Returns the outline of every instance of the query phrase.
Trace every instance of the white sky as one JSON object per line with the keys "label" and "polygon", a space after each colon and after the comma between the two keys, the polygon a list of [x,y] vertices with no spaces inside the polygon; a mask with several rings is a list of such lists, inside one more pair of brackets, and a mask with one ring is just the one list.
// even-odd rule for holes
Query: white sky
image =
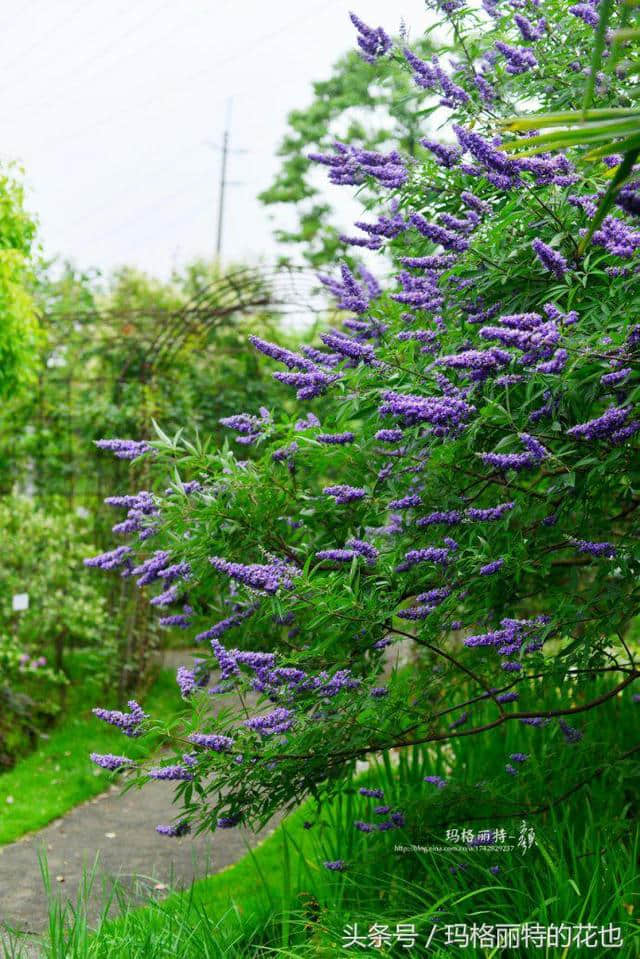
{"label": "white sky", "polygon": [[310,102],[312,81],[326,77],[334,61],[356,41],[347,13],[352,7],[367,23],[395,32],[403,16],[413,36],[420,35],[427,18],[423,0],[71,0],[0,0],[0,117],[3,158],[18,160],[25,168],[29,207],[39,217],[45,253],[73,259],[80,267],[97,266],[106,271],[125,262],[164,276],[173,266],[214,252],[220,155],[206,143],[221,144],[228,98],[232,97],[231,146],[249,151],[229,156],[228,179],[241,182],[228,188],[223,249],[224,260],[272,261],[277,253],[268,212],[255,199],[279,167],[275,153],[289,110],[303,107]]}

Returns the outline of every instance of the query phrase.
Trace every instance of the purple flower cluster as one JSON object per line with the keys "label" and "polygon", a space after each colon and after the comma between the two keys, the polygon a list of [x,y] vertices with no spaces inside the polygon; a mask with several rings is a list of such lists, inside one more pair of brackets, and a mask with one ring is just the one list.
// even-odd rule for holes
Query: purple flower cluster
{"label": "purple flower cluster", "polygon": [[405,271],[398,274],[397,278],[402,290],[390,296],[395,301],[409,306],[415,310],[419,309],[431,312],[440,308],[444,302],[444,297],[438,286],[438,274],[430,268],[428,274],[421,276],[415,276]]}
{"label": "purple flower cluster", "polygon": [[631,367],[625,367],[623,368],[604,375],[600,378],[601,384],[608,387],[613,386],[617,386],[625,380],[631,375],[632,371]]}
{"label": "purple flower cluster", "polygon": [[559,721],[559,725],[565,739],[565,742],[570,745],[575,744],[582,740],[583,736],[582,732],[574,727],[571,727],[565,720],[561,719]]}
{"label": "purple flower cluster", "polygon": [[512,510],[515,506],[515,502],[506,502],[495,507],[483,509],[479,508],[470,508],[465,512],[468,518],[475,521],[497,521],[506,513]]}
{"label": "purple flower cluster", "polygon": [[189,823],[185,820],[181,820],[176,825],[159,824],[156,828],[157,833],[164,836],[178,838],[189,834],[191,830]]}
{"label": "purple flower cluster", "polygon": [[101,439],[94,442],[98,448],[114,452],[115,456],[120,459],[130,460],[134,460],[150,452],[153,448],[145,441],[136,441],[128,439]]}
{"label": "purple flower cluster", "polygon": [[618,407],[612,406],[600,416],[581,424],[576,425],[567,430],[567,435],[581,439],[589,440],[600,439],[614,439],[628,418],[631,411],[630,406]]}
{"label": "purple flower cluster", "polygon": [[447,511],[435,511],[425,516],[418,519],[416,523],[417,527],[422,528],[434,525],[444,525],[451,526],[459,524],[462,518],[462,514],[456,510],[451,510]]}
{"label": "purple flower cluster", "polygon": [[[544,632],[549,623],[549,618],[545,616],[538,616],[531,620],[521,620],[509,618],[505,618],[501,621],[499,629],[495,629],[483,634],[478,634],[467,637],[464,641],[464,645],[471,648],[480,647],[489,647],[495,649],[500,656],[507,657],[501,664],[501,668],[508,672],[519,672],[522,668],[522,664],[519,660],[509,658],[523,653],[528,654],[533,653],[542,648],[545,639]],[[512,701],[517,698],[517,694],[503,694],[495,699],[499,702],[503,703]]]}
{"label": "purple flower cluster", "polygon": [[420,621],[425,619],[440,605],[450,596],[452,591],[449,587],[439,587],[417,595],[416,600],[419,605],[412,606],[400,611],[396,615],[400,618],[412,621]]}
{"label": "purple flower cluster", "polygon": [[404,161],[397,151],[385,154],[367,150],[334,140],[333,147],[336,152],[332,154],[309,153],[308,158],[329,168],[329,181],[337,185],[360,185],[369,177],[373,178],[381,185],[390,189],[400,188],[407,181],[408,173]]}
{"label": "purple flower cluster", "polygon": [[447,784],[446,780],[439,776],[435,775],[432,775],[424,777],[424,781],[431,784],[435,785],[438,789],[445,788]]}
{"label": "purple flower cluster", "polygon": [[567,272],[568,266],[566,259],[537,237],[532,242],[532,249],[546,270],[552,273],[559,279],[563,277]]}
{"label": "purple flower cluster", "polygon": [[272,462],[286,462],[292,469],[295,457],[295,455],[299,449],[298,443],[294,441],[287,446],[274,451],[272,454]]}
{"label": "purple flower cluster", "polygon": [[92,711],[95,716],[105,722],[118,728],[128,737],[138,737],[141,733],[140,726],[148,716],[134,699],[128,702],[129,713],[127,713],[117,710],[109,710],[101,708],[94,708]]}
{"label": "purple flower cluster", "polygon": [[616,547],[612,543],[606,542],[595,542],[584,540],[574,540],[573,544],[579,552],[589,554],[595,557],[600,557],[613,558],[617,553]]}
{"label": "purple flower cluster", "polygon": [[136,765],[132,760],[127,757],[110,754],[105,754],[91,753],[90,758],[94,763],[101,767],[110,771],[115,771]]}
{"label": "purple flower cluster", "polygon": [[379,408],[379,416],[392,416],[402,419],[406,425],[412,425],[418,423],[428,423],[436,427],[440,427],[447,431],[455,431],[464,425],[475,410],[475,408],[462,399],[450,396],[435,396],[425,397],[409,394],[402,394],[389,390],[383,393],[384,401]]}
{"label": "purple flower cluster", "polygon": [[323,492],[327,495],[332,496],[337,504],[345,504],[359,500],[366,496],[366,490],[342,484],[344,485],[335,485],[323,488]]}
{"label": "purple flower cluster", "polygon": [[106,504],[114,506],[127,508],[127,516],[125,520],[113,526],[112,531],[117,534],[130,534],[138,531],[141,541],[150,537],[155,531],[155,527],[144,521],[146,517],[158,515],[160,511],[154,500],[152,494],[146,491],[141,491],[137,494],[132,496],[120,496],[110,497],[105,500]]}
{"label": "purple flower cluster", "polygon": [[220,557],[211,557],[209,561],[217,571],[225,574],[234,580],[251,588],[268,593],[275,593],[279,588],[288,589],[293,588],[293,577],[298,575],[298,570],[280,560],[275,560],[268,564],[253,564],[247,565],[230,562]]}
{"label": "purple flower cluster", "polygon": [[459,162],[462,152],[459,146],[442,144],[424,137],[420,143],[433,154],[439,164],[446,168],[451,168]]}
{"label": "purple flower cluster", "polygon": [[364,540],[353,537],[346,541],[346,546],[351,549],[357,554],[361,555],[366,560],[368,565],[374,565],[377,561],[379,554],[378,549],[371,544]]}
{"label": "purple flower cluster", "polygon": [[429,222],[419,213],[412,213],[409,218],[409,222],[417,229],[420,234],[426,237],[436,244],[441,246],[446,250],[450,250],[459,253],[466,251],[469,246],[469,242],[460,233]]}
{"label": "purple flower cluster", "polygon": [[536,25],[522,14],[516,13],[514,16],[514,20],[524,40],[531,42],[541,39],[545,34],[547,27],[545,18],[540,18]]}
{"label": "purple flower cluster", "polygon": [[238,626],[255,613],[257,605],[249,606],[245,609],[241,609],[226,618],[221,620],[209,629],[202,633],[198,633],[195,639],[198,644],[209,639],[218,639],[235,626]]}
{"label": "purple flower cluster", "polygon": [[448,564],[451,550],[446,547],[434,547],[430,546],[408,551],[405,555],[404,559],[396,568],[396,572],[404,572],[421,563],[428,562],[444,566]]}
{"label": "purple flower cluster", "polygon": [[316,552],[315,557],[318,560],[324,560],[337,563],[350,563],[354,558],[356,554],[352,549],[331,548],[330,549],[322,550]]}
{"label": "purple flower cluster", "polygon": [[520,433],[519,438],[528,452],[514,454],[492,453],[481,453],[481,458],[485,464],[493,467],[497,470],[502,472],[512,469],[518,471],[537,467],[549,454],[545,447],[536,439],[527,433]]}
{"label": "purple flower cluster", "polygon": [[404,435],[402,429],[395,428],[393,429],[382,429],[377,431],[374,438],[381,442],[396,443],[402,440]]}
{"label": "purple flower cluster", "polygon": [[430,62],[423,61],[408,48],[404,48],[403,52],[406,60],[412,69],[414,82],[422,88],[441,92],[443,96],[439,104],[452,108],[469,101],[469,95],[464,89],[454,82],[451,78],[442,68],[439,63],[438,58],[434,55]]}
{"label": "purple flower cluster", "polygon": [[383,790],[377,788],[373,789],[368,787],[360,787],[359,790],[360,795],[370,798],[384,799],[384,794]]}
{"label": "purple flower cluster", "polygon": [[499,317],[500,326],[483,326],[479,331],[479,336],[484,339],[491,340],[497,340],[505,346],[513,347],[525,353],[520,361],[524,365],[529,365],[541,359],[549,358],[560,339],[561,333],[556,321],[552,319],[545,321],[539,313],[527,313],[525,314],[512,314]]}
{"label": "purple flower cluster", "polygon": [[369,223],[365,221],[356,221],[354,225],[374,239],[379,239],[383,237],[389,239],[393,239],[406,229],[406,223],[402,215],[394,211],[391,217],[382,215],[373,223]]}
{"label": "purple flower cluster", "polygon": [[[297,389],[297,399],[309,399],[322,394],[331,383],[338,379],[338,375],[330,375],[309,358],[264,340],[256,336],[250,336],[249,340],[256,349],[286,366],[290,372],[274,372],[274,378]],[[261,409],[262,420],[258,420],[254,417],[247,417],[247,422],[244,428],[250,438],[243,442],[253,442],[271,419],[268,411]],[[247,415],[243,413],[241,417],[231,418],[221,422],[240,430],[240,420]]]}
{"label": "purple flower cluster", "polygon": [[401,498],[393,500],[388,503],[388,508],[395,510],[403,510],[421,506],[422,502],[421,497],[417,494],[410,494]]}
{"label": "purple flower cluster", "polygon": [[193,670],[183,666],[177,668],[176,678],[182,698],[188,698],[194,691],[207,685],[209,678],[209,673],[200,667],[204,660],[195,659]]}
{"label": "purple flower cluster", "polygon": [[507,155],[496,148],[498,144],[486,140],[479,134],[454,124],[453,129],[460,145],[464,151],[469,153],[484,167],[487,180],[493,185],[503,190],[508,190],[519,185],[520,181],[517,162],[511,159]]}
{"label": "purple flower cluster", "polygon": [[225,752],[233,748],[234,740],[230,737],[218,734],[211,734],[193,733],[188,736],[189,741],[208,750],[219,752]]}
{"label": "purple flower cluster", "polygon": [[185,766],[178,764],[173,764],[149,769],[148,774],[151,779],[162,781],[192,781],[194,777],[192,772]]}
{"label": "purple flower cluster", "polygon": [[82,561],[86,567],[99,568],[103,570],[108,571],[115,569],[123,565],[132,551],[129,546],[121,546],[111,551],[103,553],[93,557],[86,558]]}
{"label": "purple flower cluster", "polygon": [[491,374],[509,364],[512,360],[511,353],[493,346],[485,350],[466,350],[456,354],[442,356],[437,360],[438,364],[449,369],[465,370],[470,372],[472,381],[483,381]]}
{"label": "purple flower cluster", "polygon": [[369,344],[360,342],[354,338],[341,333],[328,332],[321,334],[321,338],[324,343],[337,353],[346,358],[362,362],[369,365],[375,363],[375,352],[373,347]]}
{"label": "purple flower cluster", "polygon": [[315,439],[319,442],[329,445],[345,445],[354,442],[355,438],[355,433],[348,431],[335,434],[316,434]]}
{"label": "purple flower cluster", "polygon": [[220,419],[221,425],[238,432],[239,436],[236,437],[236,442],[245,446],[254,444],[258,438],[262,435],[271,418],[267,410],[263,410],[260,417],[253,416],[249,414],[235,414],[231,416]]}
{"label": "purple flower cluster", "polygon": [[159,579],[161,570],[168,569],[168,564],[170,560],[170,552],[164,551],[157,551],[149,558],[130,570],[129,575],[137,577],[136,581],[138,586],[143,587]]}
{"label": "purple flower cluster", "polygon": [[633,230],[619,218],[610,215],[605,217],[599,229],[594,232],[591,241],[594,245],[603,247],[609,253],[624,259],[630,259],[640,247],[640,232]]}
{"label": "purple flower cluster", "polygon": [[291,729],[294,721],[292,711],[283,707],[278,707],[270,713],[245,720],[243,724],[249,729],[264,735],[271,735],[283,733]]}
{"label": "purple flower cluster", "polygon": [[370,63],[374,62],[379,58],[388,52],[392,45],[391,40],[382,27],[372,28],[366,25],[361,19],[351,12],[349,15],[352,22],[358,32],[357,42],[360,48],[360,54],[363,59]]}
{"label": "purple flower cluster", "polygon": [[588,2],[580,2],[569,7],[567,12],[580,19],[585,23],[595,29],[599,23],[599,14],[596,5]]}
{"label": "purple flower cluster", "polygon": [[514,75],[519,75],[537,66],[538,63],[532,49],[527,47],[515,47],[501,41],[497,41],[495,45],[497,49],[503,54],[507,62],[505,68],[507,73]]}

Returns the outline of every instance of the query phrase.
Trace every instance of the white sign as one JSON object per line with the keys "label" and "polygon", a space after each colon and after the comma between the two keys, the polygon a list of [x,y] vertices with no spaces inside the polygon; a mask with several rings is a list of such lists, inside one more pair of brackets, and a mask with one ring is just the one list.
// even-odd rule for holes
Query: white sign
{"label": "white sign", "polygon": [[29,608],[29,593],[20,593],[13,595],[12,600],[12,607],[14,611],[23,611]]}

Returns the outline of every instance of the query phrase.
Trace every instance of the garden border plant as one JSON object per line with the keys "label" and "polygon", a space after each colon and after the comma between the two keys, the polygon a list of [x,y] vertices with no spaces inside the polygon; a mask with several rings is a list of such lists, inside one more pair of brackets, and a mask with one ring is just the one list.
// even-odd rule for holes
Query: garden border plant
{"label": "garden border plant", "polygon": [[[592,158],[579,137],[563,151],[511,156],[495,131],[527,101],[551,109],[579,107],[598,14],[589,4],[526,4],[516,11],[489,0],[478,10],[447,0],[432,31],[453,61],[427,60],[352,16],[364,57],[403,64],[420,94],[429,91],[455,141],[423,140],[424,154],[414,160],[336,142],[333,153],[314,155],[334,184],[358,187],[373,181],[390,197],[364,232],[386,239],[383,247],[401,267],[386,290],[364,265],[320,278],[347,316],[340,328],[321,333],[321,345],[295,352],[254,336],[251,345],[279,366],[274,378],[295,391],[304,413],[262,409],[224,418],[241,448],[256,447],[251,460],[158,430],[158,439],[104,439],[97,444],[124,459],[148,458],[151,469],[172,479],[165,495],[144,492],[110,499],[125,511],[129,542],[89,562],[158,589],[149,602],[162,611],[162,623],[194,631],[204,655],[177,674],[182,695],[193,705],[193,731],[181,736],[132,701],[128,711],[95,711],[130,737],[161,730],[176,752],[171,761],[136,771],[143,780],[175,780],[183,814],[158,830],[166,835],[264,822],[276,808],[290,808],[308,794],[328,798],[341,788],[357,758],[516,728],[550,738],[557,751],[542,784],[555,803],[570,799],[554,793],[554,766],[575,749],[575,786],[601,768],[603,747],[594,734],[599,710],[627,695],[640,674],[631,625],[638,608],[640,474],[638,457],[640,328],[635,280],[640,246],[638,182],[628,181],[614,209],[589,230],[620,157]],[[537,811],[527,800],[525,750],[509,755],[494,794],[506,816]],[[354,829],[370,833],[411,827],[429,801],[428,790],[451,787],[430,774],[426,786],[380,822],[354,822]],[[398,640],[412,642],[426,666],[409,682],[380,679],[386,649]],[[619,108],[635,97],[632,75],[620,60],[615,73],[598,75],[593,86],[596,107]],[[610,742],[607,759],[624,775],[635,776],[639,743]],[[212,710],[210,697],[260,692],[262,710]],[[129,756],[96,756],[105,768],[137,770]],[[339,857],[324,864],[338,873],[351,865]],[[205,690],[211,669],[219,669],[219,683]],[[548,705],[555,687],[563,690],[562,704]]]}

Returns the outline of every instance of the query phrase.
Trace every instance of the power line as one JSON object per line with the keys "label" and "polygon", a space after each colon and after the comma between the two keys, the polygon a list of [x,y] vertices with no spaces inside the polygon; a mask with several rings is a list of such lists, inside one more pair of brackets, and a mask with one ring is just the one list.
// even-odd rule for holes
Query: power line
{"label": "power line", "polygon": [[33,43],[17,57],[7,64],[3,64],[3,68],[9,72],[44,43],[49,44],[52,36],[59,32],[71,22],[75,18],[77,13],[84,8],[93,4],[96,0],[81,0],[83,1],[76,5],[68,16],[56,23],[52,29],[48,31],[45,37],[40,38]]}
{"label": "power line", "polygon": [[[148,24],[152,14],[147,13],[117,37],[109,39],[107,43],[71,69],[53,78],[46,83],[49,90],[52,84],[82,75],[85,90],[89,79],[96,75],[96,71],[85,73],[85,66],[94,66],[119,47],[122,41],[146,28]],[[58,91],[49,100],[44,102],[40,99],[17,105],[12,105],[12,110],[22,113],[36,104],[36,109],[31,117],[37,117],[48,110],[51,106],[59,101],[61,95]],[[160,37],[152,35],[148,42],[137,48],[132,52],[137,56],[147,48],[168,36],[175,37],[176,31],[176,25],[173,21],[169,30],[162,33]],[[173,5],[174,0],[167,0],[164,4],[153,12],[153,16]],[[122,54],[109,64],[110,69],[132,53],[129,51]],[[115,12],[116,18],[121,13],[131,9],[129,0]],[[182,23],[192,27],[192,21],[182,19]],[[70,101],[65,98],[65,109],[69,107]],[[39,65],[39,75],[43,73],[42,65]]]}
{"label": "power line", "polygon": [[[323,0],[303,15],[288,21],[279,28],[259,36],[251,47],[238,50],[226,57],[215,62],[217,68],[236,61],[241,57],[245,58],[266,41],[273,39],[285,32],[297,23],[310,18],[320,7],[326,10],[341,0]],[[90,125],[85,125],[70,136],[48,142],[41,145],[40,150],[50,147],[63,146],[89,131],[94,130],[109,124],[113,119],[113,114],[112,114]],[[190,88],[194,80],[208,73],[210,68],[208,63],[205,67],[200,67],[183,77],[180,85],[171,87],[171,95],[178,93]],[[140,111],[147,108],[150,104],[159,99],[167,100],[167,92],[153,94],[126,113],[118,113],[119,117],[139,117]],[[213,78],[210,73],[208,77]]]}

